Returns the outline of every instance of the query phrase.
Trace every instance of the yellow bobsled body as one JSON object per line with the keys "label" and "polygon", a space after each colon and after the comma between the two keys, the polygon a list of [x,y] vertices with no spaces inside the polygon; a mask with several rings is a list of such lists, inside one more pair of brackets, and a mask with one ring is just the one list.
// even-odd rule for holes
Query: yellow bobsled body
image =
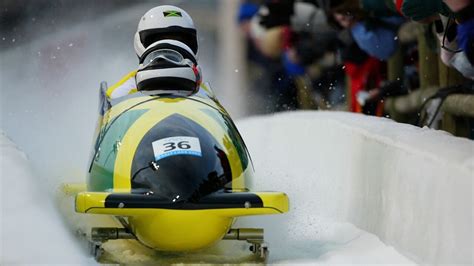
{"label": "yellow bobsled body", "polygon": [[247,185],[251,180],[253,172],[252,162],[241,136],[227,113],[215,98],[210,90],[204,87],[197,94],[190,96],[167,95],[153,96],[137,93],[112,104],[103,115],[99,122],[98,133],[92,157],[86,191],[78,193],[76,197],[76,212],[83,213],[112,215],[126,219],[130,231],[142,244],[155,249],[169,251],[185,251],[205,248],[222,239],[229,230],[236,217],[248,215],[278,214],[288,212],[288,197],[282,192],[248,192]]}

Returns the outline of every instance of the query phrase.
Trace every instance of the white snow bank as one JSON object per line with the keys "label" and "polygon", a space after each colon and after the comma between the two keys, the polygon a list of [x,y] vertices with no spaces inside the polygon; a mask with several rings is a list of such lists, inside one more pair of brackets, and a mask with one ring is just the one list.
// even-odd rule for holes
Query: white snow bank
{"label": "white snow bank", "polygon": [[[256,167],[255,190],[285,190],[290,196],[291,208],[289,216],[283,219],[293,224],[278,223],[265,234],[271,237],[278,234],[279,240],[306,239],[320,238],[325,229],[321,227],[321,217],[352,223],[361,228],[375,234],[386,243],[392,245],[404,254],[422,263],[451,264],[455,263],[472,264],[473,237],[472,198],[474,171],[474,142],[451,136],[445,132],[418,128],[408,125],[396,123],[390,120],[347,113],[323,112],[292,112],[272,116],[251,118],[239,121],[238,126],[249,149]],[[263,222],[268,221],[275,218],[264,218]],[[309,246],[307,241],[301,249]]]}
{"label": "white snow bank", "polygon": [[1,200],[0,233],[1,237],[0,248],[0,265],[37,264],[82,264],[86,265],[95,264],[94,260],[86,255],[62,223],[60,217],[55,210],[52,201],[43,184],[31,170],[30,163],[23,152],[19,151],[17,147],[0,131],[1,185]]}

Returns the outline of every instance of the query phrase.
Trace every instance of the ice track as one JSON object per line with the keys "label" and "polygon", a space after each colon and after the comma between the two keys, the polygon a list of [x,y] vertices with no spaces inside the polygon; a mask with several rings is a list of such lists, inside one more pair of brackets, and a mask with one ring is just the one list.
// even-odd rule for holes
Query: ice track
{"label": "ice track", "polygon": [[[0,264],[92,264],[92,260],[86,256],[80,244],[72,240],[70,230],[60,219],[52,199],[60,182],[80,182],[84,179],[97,112],[98,83],[103,80],[113,82],[135,67],[136,60],[131,41],[137,18],[153,4],[147,4],[88,21],[66,28],[61,32],[46,34],[42,38],[0,53],[2,68],[0,79],[1,89],[1,128],[12,141],[2,135],[0,139],[1,173],[1,229]],[[318,130],[325,132],[326,118],[306,116],[296,113],[299,123],[291,123],[295,119],[289,115],[241,120],[237,124],[242,133],[252,155],[257,173],[254,189],[279,190],[289,193],[292,209],[288,215],[240,219],[237,225],[264,227],[271,251],[269,263],[346,264],[414,264],[411,260],[380,240],[378,236],[358,228],[372,229],[348,217],[347,201],[351,200],[345,182],[331,175],[344,168],[332,152],[331,145],[352,145],[346,142],[317,146],[304,144],[313,142],[318,134],[308,134],[308,125],[323,124]],[[107,242],[104,262],[121,262],[133,264],[182,263],[250,263],[255,261],[248,254],[246,245],[240,243],[224,242],[210,249],[195,253],[173,254],[152,251],[132,241]],[[201,58],[205,73],[214,74],[213,44],[212,35],[203,28]],[[92,226],[72,212],[71,202],[62,202],[59,209],[74,226],[84,228]],[[346,156],[365,156],[352,148],[352,154],[341,155],[346,163]],[[217,94],[225,96],[225,88],[214,88]],[[375,217],[369,215],[368,222],[376,223]],[[354,119],[348,114],[346,120]]]}

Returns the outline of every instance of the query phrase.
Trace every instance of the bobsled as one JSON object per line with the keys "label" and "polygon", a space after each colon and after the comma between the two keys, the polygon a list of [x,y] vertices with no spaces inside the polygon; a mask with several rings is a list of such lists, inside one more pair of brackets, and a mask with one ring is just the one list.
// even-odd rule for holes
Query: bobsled
{"label": "bobsled", "polygon": [[249,242],[250,250],[263,258],[267,256],[268,250],[263,237],[263,228],[232,228],[237,217],[253,215],[282,214],[289,210],[289,200],[286,194],[281,192],[252,192],[248,187],[253,177],[253,165],[247,148],[235,125],[210,88],[203,84],[197,93],[190,95],[149,95],[138,92],[111,102],[104,100],[103,92],[108,88],[102,83],[102,104],[85,191],[75,191],[75,212],[98,215],[110,215],[119,221],[121,226],[116,228],[98,227],[92,229],[90,235],[94,256],[99,257],[102,251],[101,244],[113,239],[135,239],[149,248],[164,251],[189,251],[203,249],[225,239],[241,240]]}

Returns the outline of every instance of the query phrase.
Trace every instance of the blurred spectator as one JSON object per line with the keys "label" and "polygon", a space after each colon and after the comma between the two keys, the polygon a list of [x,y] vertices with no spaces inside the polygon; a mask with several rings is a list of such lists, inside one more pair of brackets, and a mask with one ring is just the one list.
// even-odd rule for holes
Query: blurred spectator
{"label": "blurred spectator", "polygon": [[[474,80],[474,68],[467,55],[468,55],[469,47],[463,42],[469,43],[469,40],[463,39],[463,36],[467,36],[470,34],[463,35],[462,33],[458,35],[458,28],[463,26],[457,24],[450,18],[445,17],[441,15],[441,19],[436,21],[435,20],[436,31],[440,44],[440,53],[441,61],[446,65],[454,68],[467,78]],[[474,36],[474,31],[470,33]]]}
{"label": "blurred spectator", "polygon": [[[288,78],[285,72],[284,67],[280,59],[283,49],[284,43],[290,36],[286,37],[288,29],[284,24],[289,22],[289,18],[285,19],[280,19],[270,15],[266,11],[261,9],[262,5],[265,1],[248,0],[241,2],[237,19],[240,27],[247,39],[247,66],[250,85],[257,94],[258,100],[255,102],[261,102],[262,109],[259,111],[270,112],[287,110],[296,108],[296,102],[292,80]],[[285,4],[277,2],[271,5],[272,12],[280,14],[284,11],[280,7]],[[263,27],[267,24],[275,26],[270,29]]]}
{"label": "blurred spectator", "polygon": [[445,0],[445,2],[451,9],[454,13],[454,17],[455,17],[458,24],[457,30],[458,46],[462,50],[470,65],[470,79],[473,79],[472,73],[474,70],[472,69],[474,64],[474,2],[471,0]]}
{"label": "blurred spectator", "polygon": [[[239,15],[239,20],[259,57],[254,55],[249,58],[249,62],[258,58],[264,58],[261,65],[267,74],[269,94],[276,95],[279,103],[292,103],[276,110],[285,110],[289,107],[308,108],[301,104],[301,98],[315,98],[321,108],[331,108],[330,99],[337,95],[344,98],[344,86],[349,87],[348,107],[350,111],[374,115],[384,115],[384,100],[406,94],[408,98],[423,94],[412,93],[420,86],[439,84],[443,81],[449,83],[453,76],[440,67],[438,72],[438,61],[433,61],[433,52],[438,53],[442,63],[455,69],[467,78],[474,79],[474,0],[264,0],[258,1],[243,1]],[[433,80],[427,82],[426,76],[434,75]],[[418,74],[428,69],[433,73]],[[346,83],[339,73],[345,73]],[[442,73],[448,74],[444,77],[438,76]],[[420,62],[418,53],[423,56]],[[322,102],[317,99],[323,97]]]}
{"label": "blurred spectator", "polygon": [[397,16],[383,17],[369,17],[366,12],[350,1],[335,7],[331,10],[333,18],[342,28],[349,29],[353,38],[360,48],[372,56],[382,60],[387,60],[390,56],[394,54],[397,48],[398,44],[397,32],[398,28],[402,23],[403,19]]}

